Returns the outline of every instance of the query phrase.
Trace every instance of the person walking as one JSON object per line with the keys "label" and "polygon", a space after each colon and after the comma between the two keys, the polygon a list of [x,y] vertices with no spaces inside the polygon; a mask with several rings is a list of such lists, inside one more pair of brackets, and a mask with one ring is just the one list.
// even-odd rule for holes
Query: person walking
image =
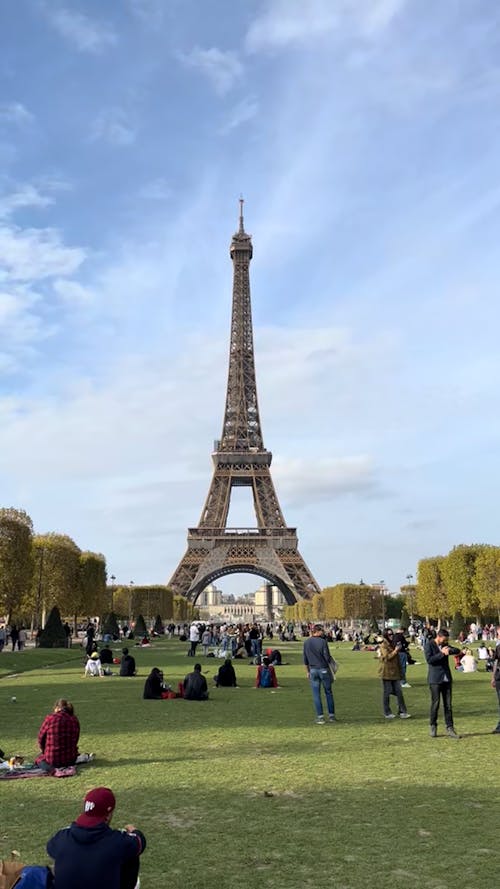
{"label": "person walking", "polygon": [[461,650],[449,645],[449,633],[447,629],[443,628],[437,631],[436,638],[427,638],[424,644],[424,652],[428,667],[428,682],[431,694],[430,721],[430,736],[434,739],[437,735],[437,721],[440,701],[442,697],[447,736],[452,739],[459,739],[460,735],[455,732],[452,708],[452,677],[448,657],[461,654]]}
{"label": "person walking", "polygon": [[396,643],[393,631],[387,628],[383,633],[383,637],[379,650],[380,663],[379,668],[379,674],[382,681],[383,691],[383,712],[386,719],[395,719],[395,714],[391,712],[390,697],[392,694],[397,698],[399,718],[408,719],[410,715],[407,710],[401,686],[402,673],[400,657],[401,643]]}
{"label": "person walking", "polygon": [[316,714],[316,724],[325,724],[321,694],[322,687],[325,695],[329,722],[336,721],[334,700],[332,687],[333,679],[332,670],[335,666],[335,662],[331,654],[321,625],[315,624],[312,629],[312,634],[305,640],[303,648],[303,662],[306,669],[306,673],[311,685],[314,706]]}
{"label": "person walking", "polygon": [[128,824],[121,830],[113,830],[110,826],[116,804],[115,796],[109,788],[98,787],[89,791],[84,798],[83,811],[70,826],[58,831],[47,843],[47,852],[55,863],[54,889],[121,889],[133,889],[139,885],[139,858],[146,848],[146,837],[134,825]]}

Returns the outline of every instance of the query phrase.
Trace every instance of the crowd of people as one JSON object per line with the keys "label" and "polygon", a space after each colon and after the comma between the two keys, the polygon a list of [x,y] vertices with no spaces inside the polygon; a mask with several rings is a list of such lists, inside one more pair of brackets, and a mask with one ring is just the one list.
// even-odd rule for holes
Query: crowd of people
{"label": "crowd of people", "polygon": [[[382,714],[388,720],[410,718],[402,688],[412,688],[406,680],[407,664],[411,663],[410,642],[420,643],[427,666],[427,680],[430,695],[429,732],[431,738],[437,738],[439,713],[442,707],[446,737],[455,740],[460,738],[455,726],[452,702],[453,669],[466,673],[477,671],[479,663],[484,662],[485,671],[491,668],[491,684],[497,694],[499,717],[493,733],[500,734],[500,626],[489,639],[481,640],[475,656],[470,647],[450,645],[449,631],[444,627],[424,626],[415,634],[388,627],[374,640],[382,688]],[[133,889],[138,885],[139,859],[146,846],[146,839],[139,829],[130,824],[117,831],[109,826],[117,803],[111,788],[97,787],[86,793],[82,810],[70,826],[58,831],[47,843],[47,851],[55,863],[58,889],[78,889],[95,884],[95,876],[110,889]],[[207,659],[214,644],[226,654],[214,677],[214,688],[238,688],[235,666],[239,648],[243,646],[256,667],[254,688],[275,690],[279,685],[276,668],[282,664],[281,652],[271,647],[263,651],[264,630],[256,625],[241,626],[235,634],[232,627],[214,628],[193,623],[186,633],[175,633],[189,638],[189,656],[194,656],[198,644],[203,645],[203,654]],[[59,698],[48,715],[44,717],[37,736],[39,751],[35,763],[38,768],[51,774],[90,761],[94,754],[79,752],[80,724],[73,705],[67,698]],[[320,725],[337,722],[334,693],[334,682],[338,666],[328,644],[337,637],[335,628],[314,624],[303,628],[302,660],[310,686],[316,723]],[[143,693],[144,700],[162,700],[175,696],[188,701],[208,701],[210,693],[202,665],[198,661],[174,690],[159,667],[153,667],[145,679]],[[85,676],[105,677],[107,669],[116,664],[121,677],[137,677],[137,662],[125,645],[117,659],[107,641],[100,648],[93,635],[87,638]],[[391,710],[391,698],[396,700],[397,713]],[[225,638],[229,644],[221,646]]]}

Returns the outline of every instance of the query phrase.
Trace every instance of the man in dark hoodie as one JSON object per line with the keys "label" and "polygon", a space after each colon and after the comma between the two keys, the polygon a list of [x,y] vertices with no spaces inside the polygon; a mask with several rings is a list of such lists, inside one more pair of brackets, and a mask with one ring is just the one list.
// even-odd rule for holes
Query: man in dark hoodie
{"label": "man in dark hoodie", "polygon": [[117,802],[110,788],[98,787],[88,792],[85,797],[83,811],[70,826],[58,831],[47,843],[47,852],[55,860],[55,876],[54,889],[129,889],[134,889],[138,883],[139,857],[146,847],[146,840],[143,834],[132,825],[128,825],[122,830],[113,830],[109,825]]}

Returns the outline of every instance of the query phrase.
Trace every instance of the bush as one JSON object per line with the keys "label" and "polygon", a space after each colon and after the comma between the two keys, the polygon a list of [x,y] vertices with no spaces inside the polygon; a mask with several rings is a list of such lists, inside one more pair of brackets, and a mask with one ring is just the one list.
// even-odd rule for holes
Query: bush
{"label": "bush", "polygon": [[101,629],[102,636],[109,635],[114,639],[119,639],[119,627],[117,621],[117,617],[115,613],[111,612],[104,617]]}
{"label": "bush", "polygon": [[58,607],[54,606],[51,611],[44,627],[39,636],[39,647],[44,648],[63,648],[67,647],[67,639],[66,635]]}
{"label": "bush", "polygon": [[138,618],[137,618],[134,630],[136,636],[142,637],[148,635],[148,633],[144,618],[142,614],[139,614]]}

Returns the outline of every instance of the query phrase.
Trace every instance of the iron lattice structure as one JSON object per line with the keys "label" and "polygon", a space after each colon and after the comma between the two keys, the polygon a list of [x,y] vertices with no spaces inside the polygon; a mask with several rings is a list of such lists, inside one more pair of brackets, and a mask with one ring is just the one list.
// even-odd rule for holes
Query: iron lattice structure
{"label": "iron lattice structure", "polygon": [[[254,355],[249,268],[253,252],[251,237],[244,231],[243,204],[241,199],[239,229],[232,238],[230,253],[233,264],[233,290],[228,382],[222,435],[212,454],[214,468],[212,480],[198,526],[188,530],[187,550],[168,584],[176,594],[182,594],[194,602],[206,586],[222,576],[240,572],[258,574],[279,588],[289,604],[319,592],[320,588],[299,552],[296,529],[286,526],[270,473],[272,453],[264,448],[258,405]],[[236,486],[249,486],[252,490],[257,526],[253,528],[227,528],[227,522],[232,488]]]}

